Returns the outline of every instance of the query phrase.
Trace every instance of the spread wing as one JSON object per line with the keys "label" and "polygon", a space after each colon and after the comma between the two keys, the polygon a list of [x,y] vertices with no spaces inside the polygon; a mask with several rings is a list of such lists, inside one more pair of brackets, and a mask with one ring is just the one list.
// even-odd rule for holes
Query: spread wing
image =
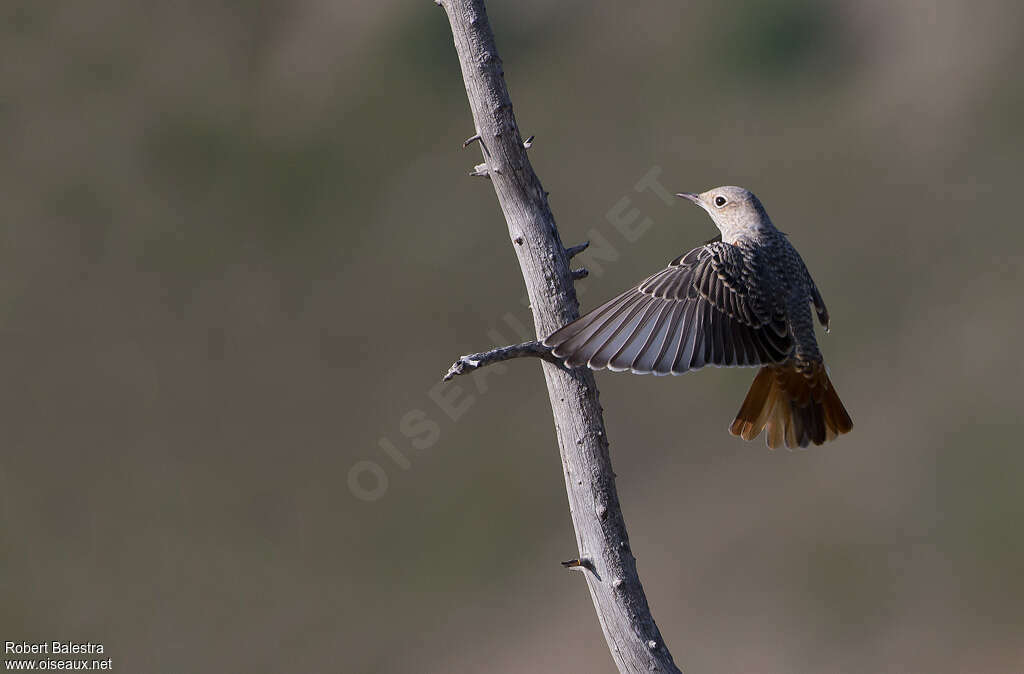
{"label": "spread wing", "polygon": [[555,332],[543,342],[570,367],[586,365],[592,369],[629,370],[635,373],[679,374],[709,365],[724,366],[753,366],[783,361],[792,353],[793,341],[784,313],[762,300],[763,294],[755,292],[740,249],[720,241],[712,241],[676,259],[665,269]]}

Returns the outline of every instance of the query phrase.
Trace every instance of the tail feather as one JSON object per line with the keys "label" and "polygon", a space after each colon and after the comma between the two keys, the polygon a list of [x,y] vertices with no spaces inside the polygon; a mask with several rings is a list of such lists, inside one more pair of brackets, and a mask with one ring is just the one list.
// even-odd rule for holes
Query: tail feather
{"label": "tail feather", "polygon": [[756,426],[760,432],[773,406],[767,402],[773,390],[773,378],[769,369],[765,367],[760,369],[751,386],[736,418],[729,429],[732,434],[741,436],[746,440],[752,440],[758,433],[752,433],[752,429]]}
{"label": "tail feather", "polygon": [[736,418],[730,426],[730,432],[750,441],[765,430],[767,445],[773,449],[784,445],[790,447],[807,447],[810,443],[820,445],[850,431],[853,423],[828,377],[823,364],[815,363],[808,369],[798,369],[793,362],[762,367],[755,378]]}
{"label": "tail feather", "polygon": [[[785,431],[786,427],[785,418],[783,411],[784,406],[780,404],[775,404],[769,414],[769,419],[766,425],[766,437],[768,448],[775,449],[783,445],[785,441]],[[757,437],[757,433],[755,432],[753,437]],[[760,433],[760,428],[756,430]]]}

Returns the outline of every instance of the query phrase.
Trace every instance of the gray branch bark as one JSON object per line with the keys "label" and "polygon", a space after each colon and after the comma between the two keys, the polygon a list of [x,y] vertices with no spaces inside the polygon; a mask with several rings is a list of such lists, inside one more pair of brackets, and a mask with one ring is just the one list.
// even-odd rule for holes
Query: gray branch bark
{"label": "gray branch bark", "polygon": [[[621,672],[679,672],[652,617],[637,571],[618,499],[601,409],[593,374],[587,369],[566,370],[550,362],[542,363],[549,394],[579,553],[578,563],[568,565],[579,568],[586,580],[611,655]],[[489,176],[506,220],[528,292],[538,339],[578,317],[578,304],[568,258],[580,249],[566,250],[562,244],[545,193],[531,165],[512,110],[502,68],[483,0],[434,0],[447,11],[476,130],[470,140],[480,140],[484,164],[474,168],[476,174]],[[542,355],[537,352],[518,355]]]}
{"label": "gray branch bark", "polygon": [[449,369],[442,381],[448,381],[455,376],[464,374],[495,363],[515,358],[528,357],[534,357],[541,358],[563,368],[563,361],[551,354],[551,348],[542,345],[538,340],[497,348],[484,352],[461,356]]}

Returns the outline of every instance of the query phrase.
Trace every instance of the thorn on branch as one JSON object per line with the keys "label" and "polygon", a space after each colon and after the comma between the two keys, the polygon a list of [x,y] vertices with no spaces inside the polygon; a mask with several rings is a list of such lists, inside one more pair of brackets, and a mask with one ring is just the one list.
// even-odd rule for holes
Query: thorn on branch
{"label": "thorn on branch", "polygon": [[587,557],[582,557],[582,558],[561,562],[561,565],[566,568],[581,568],[592,572],[600,581],[601,579],[591,559]]}
{"label": "thorn on branch", "polygon": [[568,259],[571,259],[586,249],[590,245],[590,241],[588,240],[580,244],[573,246],[565,250]]}
{"label": "thorn on branch", "polygon": [[464,141],[463,148],[466,148],[470,145],[475,142],[480,142],[484,152],[485,156],[489,156],[489,153],[484,142],[481,135],[478,133]]}
{"label": "thorn on branch", "polygon": [[523,147],[527,149],[528,149],[532,146],[535,136],[531,135],[524,141],[523,142]]}
{"label": "thorn on branch", "polygon": [[573,280],[577,280],[585,278],[590,274],[587,268],[578,268],[580,269],[571,270],[570,275]]}

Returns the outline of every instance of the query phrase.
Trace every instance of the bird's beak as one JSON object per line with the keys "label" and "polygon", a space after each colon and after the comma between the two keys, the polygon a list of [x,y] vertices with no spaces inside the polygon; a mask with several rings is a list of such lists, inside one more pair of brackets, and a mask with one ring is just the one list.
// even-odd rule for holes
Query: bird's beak
{"label": "bird's beak", "polygon": [[701,203],[699,195],[691,193],[677,193],[675,196],[686,199],[696,204],[700,205]]}

